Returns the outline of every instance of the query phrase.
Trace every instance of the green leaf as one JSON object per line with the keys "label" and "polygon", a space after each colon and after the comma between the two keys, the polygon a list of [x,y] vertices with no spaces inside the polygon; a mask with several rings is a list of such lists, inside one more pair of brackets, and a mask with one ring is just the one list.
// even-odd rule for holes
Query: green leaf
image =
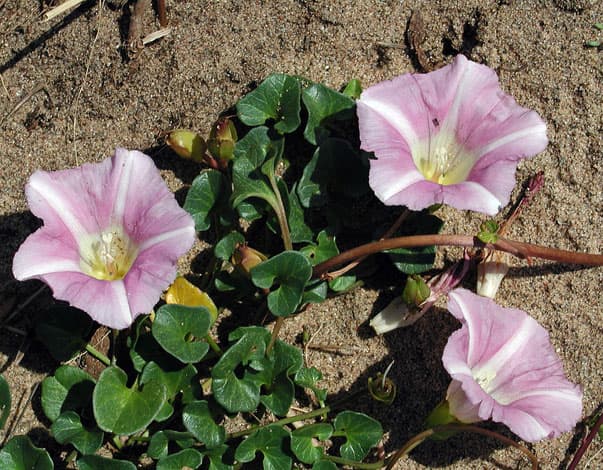
{"label": "green leaf", "polygon": [[62,444],[69,443],[73,445],[79,452],[85,455],[90,454],[94,454],[102,445],[104,433],[96,427],[91,430],[85,428],[82,423],[79,415],[73,411],[68,411],[61,414],[52,425],[51,430],[53,435],[58,443]]}
{"label": "green leaf", "polygon": [[163,458],[157,462],[156,470],[171,470],[188,468],[192,469],[196,469],[201,466],[203,459],[203,454],[196,450],[191,448],[187,449],[184,449],[176,453]]}
{"label": "green leaf", "polygon": [[285,208],[287,215],[291,239],[293,243],[300,243],[312,241],[314,234],[310,227],[305,223],[304,216],[304,211],[299,200],[296,189],[297,187],[297,183],[292,186],[291,191],[287,193],[286,184],[279,179],[279,189],[281,189],[282,197],[286,204]]}
{"label": "green leaf", "polygon": [[212,169],[207,169],[202,171],[200,175],[195,178],[187,194],[183,208],[194,218],[196,231],[204,231],[209,229],[211,225],[211,210],[225,204],[221,203],[229,197],[229,187],[225,177],[220,171]]}
{"label": "green leaf", "polygon": [[160,459],[168,455],[168,446],[170,441],[174,441],[180,448],[187,448],[192,447],[195,441],[188,432],[175,431],[171,430],[161,430],[152,435],[146,454],[151,458],[156,459]]}
{"label": "green leaf", "polygon": [[343,458],[354,461],[362,461],[366,456],[372,447],[376,446],[382,437],[383,431],[380,423],[372,418],[364,414],[350,411],[345,411],[338,414],[334,422],[335,431],[334,435],[343,436],[346,438],[346,442],[341,446],[340,453]]}
{"label": "green leaf", "polygon": [[291,448],[296,457],[302,462],[307,464],[311,464],[321,459],[324,454],[323,448],[319,446],[314,446],[313,441],[314,437],[323,442],[331,437],[333,430],[332,426],[327,423],[318,423],[305,426],[292,432],[291,437]]}
{"label": "green leaf", "polygon": [[226,434],[224,427],[217,425],[211,414],[207,401],[197,401],[189,404],[184,408],[182,418],[185,428],[190,432],[209,449],[216,448],[224,443]]}
{"label": "green leaf", "polygon": [[499,236],[498,234],[499,226],[497,222],[493,220],[485,220],[480,226],[480,230],[477,235],[477,238],[484,243],[494,243],[498,240]]}
{"label": "green leaf", "polygon": [[[266,347],[270,339],[270,333],[262,327],[249,327],[247,328],[240,328],[231,333],[229,337],[231,341],[237,340],[222,356],[213,368],[211,373],[212,377],[212,391],[217,402],[229,412],[252,411],[256,409],[260,401],[260,390],[262,383],[259,372],[248,366],[254,361],[259,361],[263,358]],[[238,377],[235,371],[241,365],[244,371],[242,378]]]}
{"label": "green leaf", "polygon": [[236,106],[239,119],[248,126],[256,126],[263,125],[267,120],[271,119],[275,121],[274,128],[281,134],[293,132],[300,125],[300,97],[301,87],[299,82],[296,78],[282,74],[273,74],[266,78],[256,89],[240,99]]}
{"label": "green leaf", "polygon": [[41,404],[45,414],[53,423],[64,411],[74,411],[79,412],[86,408],[91,402],[91,397],[95,384],[94,379],[86,372],[76,367],[64,365],[56,369],[55,375],[44,379],[42,383]]}
{"label": "green leaf", "polygon": [[314,266],[335,256],[339,253],[334,236],[329,235],[327,231],[323,230],[317,235],[317,244],[312,243],[300,249],[300,252],[310,259],[313,266]]}
{"label": "green leaf", "polygon": [[81,310],[63,305],[57,305],[50,308],[45,314],[40,316],[36,324],[36,337],[40,341],[47,347],[53,357],[60,362],[67,361],[83,350],[87,344],[84,338],[91,330],[93,322],[91,318]]}
{"label": "green leaf", "polygon": [[0,376],[0,428],[1,430],[4,426],[10,413],[11,405],[11,395],[9,386],[7,382],[1,374]]}
{"label": "green leaf", "polygon": [[127,461],[110,458],[106,458],[96,455],[87,455],[77,460],[77,468],[80,470],[136,470],[136,466],[132,463]]}
{"label": "green leaf", "polygon": [[327,460],[321,460],[319,461],[314,463],[312,467],[312,470],[337,470],[338,467],[332,462]]}
{"label": "green leaf", "polygon": [[144,385],[143,390],[138,390],[137,385],[130,388],[126,387],[127,374],[115,365],[104,370],[101,374],[93,393],[93,412],[99,427],[105,431],[121,435],[129,435],[145,429],[155,418],[162,408],[166,398],[166,390],[164,385],[157,382],[150,382]]}
{"label": "green leaf", "polygon": [[305,89],[302,94],[302,99],[308,111],[308,119],[306,127],[304,131],[304,137],[311,143],[315,145],[319,144],[327,138],[330,134],[329,126],[335,121],[340,120],[348,120],[354,116],[355,103],[350,97],[329,88],[321,84],[315,84]]}
{"label": "green leaf", "polygon": [[277,339],[268,359],[272,365],[264,371],[270,376],[267,380],[269,393],[261,396],[261,403],[265,405],[268,409],[278,416],[282,416],[286,415],[293,401],[295,389],[294,384],[290,377],[298,372],[303,363],[303,357],[299,349]]}
{"label": "green leaf", "polygon": [[219,259],[225,261],[229,260],[232,255],[234,251],[236,246],[245,242],[244,236],[240,233],[236,231],[231,231],[231,232],[218,241],[214,247],[214,255]]}
{"label": "green leaf", "polygon": [[142,385],[154,381],[161,383],[165,386],[167,399],[172,401],[178,393],[182,393],[182,403],[188,403],[193,401],[202,394],[201,388],[199,383],[197,369],[191,364],[178,368],[167,368],[152,361],[147,363],[140,377],[140,384]]}
{"label": "green leaf", "polygon": [[[386,250],[397,269],[407,274],[417,274],[425,272],[432,268],[435,260],[436,249],[434,245],[420,248],[401,248],[390,250]],[[404,235],[412,235],[437,234],[441,229],[443,225],[443,221],[437,217],[430,214],[421,213],[417,215],[417,219],[413,225],[413,229],[411,233],[404,233]]]}
{"label": "green leaf", "polygon": [[237,461],[245,463],[252,462],[255,458],[256,452],[261,452],[263,456],[263,470],[283,470],[292,468],[292,458],[284,451],[289,447],[286,441],[290,436],[289,432],[279,426],[268,426],[258,430],[252,434],[238,446],[235,453],[235,457]]}
{"label": "green leaf", "polygon": [[312,303],[320,303],[324,301],[327,296],[328,286],[327,282],[318,280],[313,283],[308,284],[303,294],[301,304]]}
{"label": "green leaf", "polygon": [[265,200],[274,208],[276,204],[276,197],[265,174],[260,170],[265,161],[273,159],[275,163],[282,154],[284,146],[284,139],[272,140],[268,134],[269,130],[265,127],[257,127],[247,133],[244,138],[237,142],[234,155],[234,161],[232,169],[233,181],[232,207],[237,207],[240,203],[249,198],[259,198]]}
{"label": "green leaf", "polygon": [[47,451],[43,449],[35,447],[27,436],[15,436],[9,440],[7,444],[0,451],[0,468],[3,470],[51,470],[55,467]]}
{"label": "green leaf", "polygon": [[322,389],[317,386],[317,382],[323,379],[322,373],[314,367],[307,368],[302,366],[295,376],[295,382],[298,386],[311,389],[315,394],[322,407],[327,395],[327,389]]}
{"label": "green leaf", "polygon": [[184,363],[190,363],[199,362],[207,353],[209,346],[204,339],[207,335],[212,322],[212,317],[208,309],[204,307],[190,307],[174,304],[165,304],[157,312],[152,327],[152,334],[163,349]]}
{"label": "green leaf", "polygon": [[304,289],[312,274],[312,267],[308,259],[300,253],[295,251],[285,251],[262,263],[251,270],[252,281],[257,287],[269,289],[275,284],[279,284],[278,288],[270,293],[267,298],[268,308],[275,316],[286,316],[295,313],[301,301]]}
{"label": "green leaf", "polygon": [[[302,206],[307,208],[323,206],[331,199],[332,195],[342,195],[349,198],[357,198],[369,193],[368,178],[368,166],[347,140],[330,138],[322,143],[304,169],[302,176],[298,184],[297,191]],[[343,175],[341,169],[345,169]]]}
{"label": "green leaf", "polygon": [[359,98],[362,92],[362,88],[361,83],[358,79],[351,79],[346,86],[342,93],[347,96],[355,100]]}
{"label": "green leaf", "polygon": [[[209,470],[231,470],[235,467],[233,466],[234,460],[232,449],[227,445],[222,445],[216,448],[208,450],[204,452],[204,455],[208,457],[210,461]],[[225,462],[225,457],[228,463]]]}

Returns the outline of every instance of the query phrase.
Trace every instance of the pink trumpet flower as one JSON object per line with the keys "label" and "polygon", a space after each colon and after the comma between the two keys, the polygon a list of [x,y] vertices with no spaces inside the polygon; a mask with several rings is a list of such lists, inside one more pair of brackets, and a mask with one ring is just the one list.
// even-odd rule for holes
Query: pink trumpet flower
{"label": "pink trumpet flower", "polygon": [[468,60],[459,54],[452,64],[427,74],[406,74],[370,87],[363,92],[357,104],[361,144],[363,150],[374,152],[376,159],[370,161],[369,183],[378,198],[386,205],[404,205],[413,210],[420,210],[437,203],[444,203],[459,209],[472,210],[493,215],[508,203],[511,192],[515,184],[515,169],[522,158],[534,156],[547,147],[546,125],[536,112],[520,107],[512,97],[501,90],[496,74],[492,69]]}
{"label": "pink trumpet flower", "polygon": [[448,310],[462,323],[462,327],[451,335],[443,352],[443,365],[453,378],[447,393],[450,413],[460,421],[468,423],[491,419],[504,424],[525,441],[533,442],[546,438],[552,438],[572,429],[581,416],[582,408],[582,392],[580,387],[568,381],[564,374],[562,365],[551,344],[547,331],[523,310],[499,307],[493,300],[479,296],[465,289],[458,288],[449,293]]}
{"label": "pink trumpet flower", "polygon": [[50,286],[55,297],[85,311],[95,320],[111,328],[123,329],[129,326],[139,314],[151,311],[162,293],[176,277],[176,260],[192,246],[195,236],[194,222],[188,213],[180,207],[162,179],[151,158],[140,152],[118,148],[114,156],[96,164],[86,164],[77,168],[53,172],[37,171],[31,176],[26,187],[26,196],[32,213],[43,220],[44,225],[24,241],[13,259],[13,275],[19,280],[40,279]]}

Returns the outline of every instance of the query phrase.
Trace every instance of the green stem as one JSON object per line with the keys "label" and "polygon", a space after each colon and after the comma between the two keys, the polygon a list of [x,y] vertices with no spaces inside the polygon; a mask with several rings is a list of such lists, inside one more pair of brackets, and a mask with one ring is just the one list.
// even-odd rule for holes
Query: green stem
{"label": "green stem", "polygon": [[563,263],[591,266],[603,266],[603,255],[575,252],[547,247],[500,238],[495,243],[485,244],[475,237],[466,235],[444,234],[431,234],[429,235],[418,235],[386,239],[373,242],[353,248],[314,266],[313,277],[318,278],[326,275],[334,268],[344,263],[386,250],[398,248],[410,248],[430,246],[457,246],[489,249],[503,251],[522,259],[539,258],[546,259]]}
{"label": "green stem", "polygon": [[510,439],[498,433],[475,425],[453,423],[434,427],[420,433],[407,441],[404,446],[397,451],[393,456],[387,459],[387,466],[385,470],[392,470],[398,460],[409,453],[428,438],[437,433],[450,431],[463,432],[472,432],[484,435],[498,440],[519,450],[531,461],[533,470],[537,470],[539,466],[538,460],[534,454],[525,447]]}
{"label": "green stem", "polygon": [[208,334],[205,338],[206,341],[210,347],[218,356],[222,356],[223,352],[219,346],[212,337]]}
{"label": "green stem", "polygon": [[[310,412],[297,415],[289,417],[270,423],[269,425],[275,425],[280,426],[290,424],[295,422],[313,418],[319,416],[325,415],[331,411],[331,407],[325,405],[325,407],[314,410]],[[227,435],[226,439],[233,439],[245,436],[250,434],[259,429],[266,427],[268,425],[257,425],[249,428],[248,429],[233,433]]]}
{"label": "green stem", "polygon": [[268,178],[276,198],[275,203],[271,205],[276,214],[279,224],[281,232],[281,236],[284,244],[285,250],[291,250],[293,249],[289,226],[286,213],[279,188],[278,187],[274,174],[270,174]]}
{"label": "green stem", "polygon": [[111,365],[111,361],[106,355],[99,351],[90,344],[88,342],[85,347],[86,351],[91,355],[102,363],[106,366],[110,366]]}
{"label": "green stem", "polygon": [[270,341],[266,349],[266,355],[267,355],[271,352],[278,337],[278,335],[284,323],[284,317],[282,317],[278,316],[277,318],[276,316],[276,321],[272,330],[271,337]]}
{"label": "green stem", "polygon": [[328,455],[324,454],[322,459],[331,461],[337,464],[343,465],[358,469],[364,469],[369,470],[376,469],[380,469],[384,466],[384,461],[380,461],[372,463],[364,463],[350,460],[335,456]]}

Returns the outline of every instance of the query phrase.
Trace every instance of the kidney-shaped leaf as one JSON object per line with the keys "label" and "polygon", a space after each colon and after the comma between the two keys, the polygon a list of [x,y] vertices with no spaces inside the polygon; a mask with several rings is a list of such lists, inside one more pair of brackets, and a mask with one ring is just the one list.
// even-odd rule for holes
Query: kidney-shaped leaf
{"label": "kidney-shaped leaf", "polygon": [[346,442],[341,446],[340,453],[343,458],[354,461],[362,461],[366,456],[371,448],[375,446],[379,442],[383,435],[383,431],[380,423],[372,418],[364,414],[350,411],[344,411],[338,414],[334,422],[335,431],[334,435],[346,437]]}
{"label": "kidney-shaped leaf", "polygon": [[312,274],[312,267],[310,261],[301,253],[294,251],[285,251],[262,263],[251,270],[252,282],[259,288],[269,288],[276,284],[280,286],[268,295],[268,308],[275,316],[287,316],[295,312],[301,301],[304,289]]}
{"label": "kidney-shaped leaf", "polygon": [[260,126],[270,119],[275,121],[274,128],[281,134],[293,132],[300,125],[300,99],[301,87],[299,82],[296,78],[283,74],[273,74],[268,77],[254,90],[241,99],[236,105],[238,118],[247,126]]}
{"label": "kidney-shaped leaf", "polygon": [[213,319],[208,309],[204,307],[190,307],[174,304],[162,305],[157,312],[152,328],[152,334],[159,344],[169,353],[184,363],[192,363],[200,361],[205,355],[209,349],[209,345],[203,340],[207,335]]}
{"label": "kidney-shaped leaf", "polygon": [[157,470],[193,469],[196,469],[200,467],[203,460],[203,454],[194,449],[190,448],[188,449],[184,449],[176,453],[163,458],[157,462],[156,469]]}
{"label": "kidney-shaped leaf", "polygon": [[314,446],[313,440],[316,438],[323,441],[331,437],[333,430],[332,426],[327,423],[317,423],[302,427],[292,432],[291,439],[291,448],[296,457],[302,462],[307,464],[311,464],[321,459],[324,454],[323,448],[319,446]]}
{"label": "kidney-shaped leaf", "polygon": [[87,373],[81,369],[72,366],[64,365],[56,369],[54,376],[48,377],[42,382],[42,387],[41,402],[43,411],[50,420],[54,421],[58,418],[60,414],[66,411],[80,411],[90,403],[91,395],[95,385],[94,379]]}
{"label": "kidney-shaped leaf", "polygon": [[211,225],[211,218],[210,213],[212,209],[220,204],[221,200],[225,200],[229,195],[230,190],[222,173],[217,170],[209,169],[201,172],[201,174],[195,178],[187,194],[183,208],[193,217],[195,224],[196,231],[204,231],[209,229]]}
{"label": "kidney-shaped leaf", "polygon": [[35,447],[27,436],[14,436],[0,451],[0,468],[3,470],[52,470],[54,466],[48,452],[43,449]]}
{"label": "kidney-shaped leaf", "polygon": [[99,427],[105,431],[121,435],[130,435],[143,429],[151,423],[160,411],[166,399],[166,390],[163,384],[153,381],[148,383],[140,390],[135,386],[129,389],[126,384],[127,374],[115,365],[104,370],[101,374],[93,393],[93,412]]}
{"label": "kidney-shaped leaf", "polygon": [[329,135],[328,127],[330,123],[336,120],[344,120],[352,118],[354,114],[353,110],[355,103],[350,97],[329,88],[321,84],[315,84],[303,90],[302,99],[308,111],[308,121],[304,133],[304,137],[311,143],[316,145]]}
{"label": "kidney-shaped leaf", "polygon": [[61,444],[70,443],[81,453],[85,455],[89,454],[93,454],[99,449],[102,444],[103,438],[103,432],[97,428],[89,430],[84,427],[78,414],[73,411],[68,411],[63,413],[56,419],[51,428],[53,436]]}
{"label": "kidney-shaped leaf", "polygon": [[136,466],[132,463],[127,461],[114,459],[105,458],[97,455],[87,455],[77,460],[77,469],[82,470],[136,470]]}
{"label": "kidney-shaped leaf", "polygon": [[263,454],[263,466],[264,470],[283,470],[290,469],[292,465],[292,459],[285,451],[289,446],[285,442],[290,436],[289,432],[279,426],[268,426],[258,430],[252,434],[238,446],[235,453],[235,457],[237,461],[245,463],[253,461],[258,451]]}
{"label": "kidney-shaped leaf", "polygon": [[224,427],[218,425],[214,420],[209,409],[207,401],[196,401],[189,404],[184,408],[182,418],[185,428],[190,432],[209,449],[215,448],[224,443],[226,434]]}

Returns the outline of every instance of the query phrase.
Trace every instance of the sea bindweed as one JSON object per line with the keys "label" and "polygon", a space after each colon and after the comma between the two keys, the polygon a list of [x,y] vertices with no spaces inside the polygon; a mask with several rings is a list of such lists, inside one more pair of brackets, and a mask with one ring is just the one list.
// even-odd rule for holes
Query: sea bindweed
{"label": "sea bindweed", "polygon": [[140,152],[118,148],[114,156],[96,164],[86,164],[77,168],[52,172],[36,171],[30,178],[26,188],[26,195],[31,212],[43,220],[44,225],[25,240],[14,257],[13,274],[19,280],[40,279],[50,286],[55,297],[83,310],[101,324],[120,329],[128,327],[139,314],[149,312],[176,276],[176,260],[192,246],[195,235],[194,223],[190,215],[179,206],[150,157]]}
{"label": "sea bindweed", "polygon": [[447,397],[450,413],[460,421],[468,423],[491,419],[504,424],[525,441],[533,442],[546,438],[551,438],[572,429],[580,418],[582,409],[582,393],[580,387],[568,381],[564,374],[561,362],[550,343],[547,331],[525,312],[521,310],[500,307],[494,301],[458,287],[449,294],[448,310],[462,323],[462,327],[451,335],[443,352],[443,365],[453,379],[448,389]]}
{"label": "sea bindweed", "polygon": [[513,98],[502,91],[495,72],[486,66],[475,63],[459,54],[451,64],[428,74],[406,74],[365,89],[357,103],[357,109],[362,149],[374,153],[376,158],[370,161],[369,183],[378,198],[386,205],[404,205],[413,210],[420,210],[435,204],[445,203],[458,209],[467,209],[494,215],[507,204],[515,182],[515,171],[520,159],[533,156],[545,149],[548,142],[545,124],[538,114],[518,105]]}

